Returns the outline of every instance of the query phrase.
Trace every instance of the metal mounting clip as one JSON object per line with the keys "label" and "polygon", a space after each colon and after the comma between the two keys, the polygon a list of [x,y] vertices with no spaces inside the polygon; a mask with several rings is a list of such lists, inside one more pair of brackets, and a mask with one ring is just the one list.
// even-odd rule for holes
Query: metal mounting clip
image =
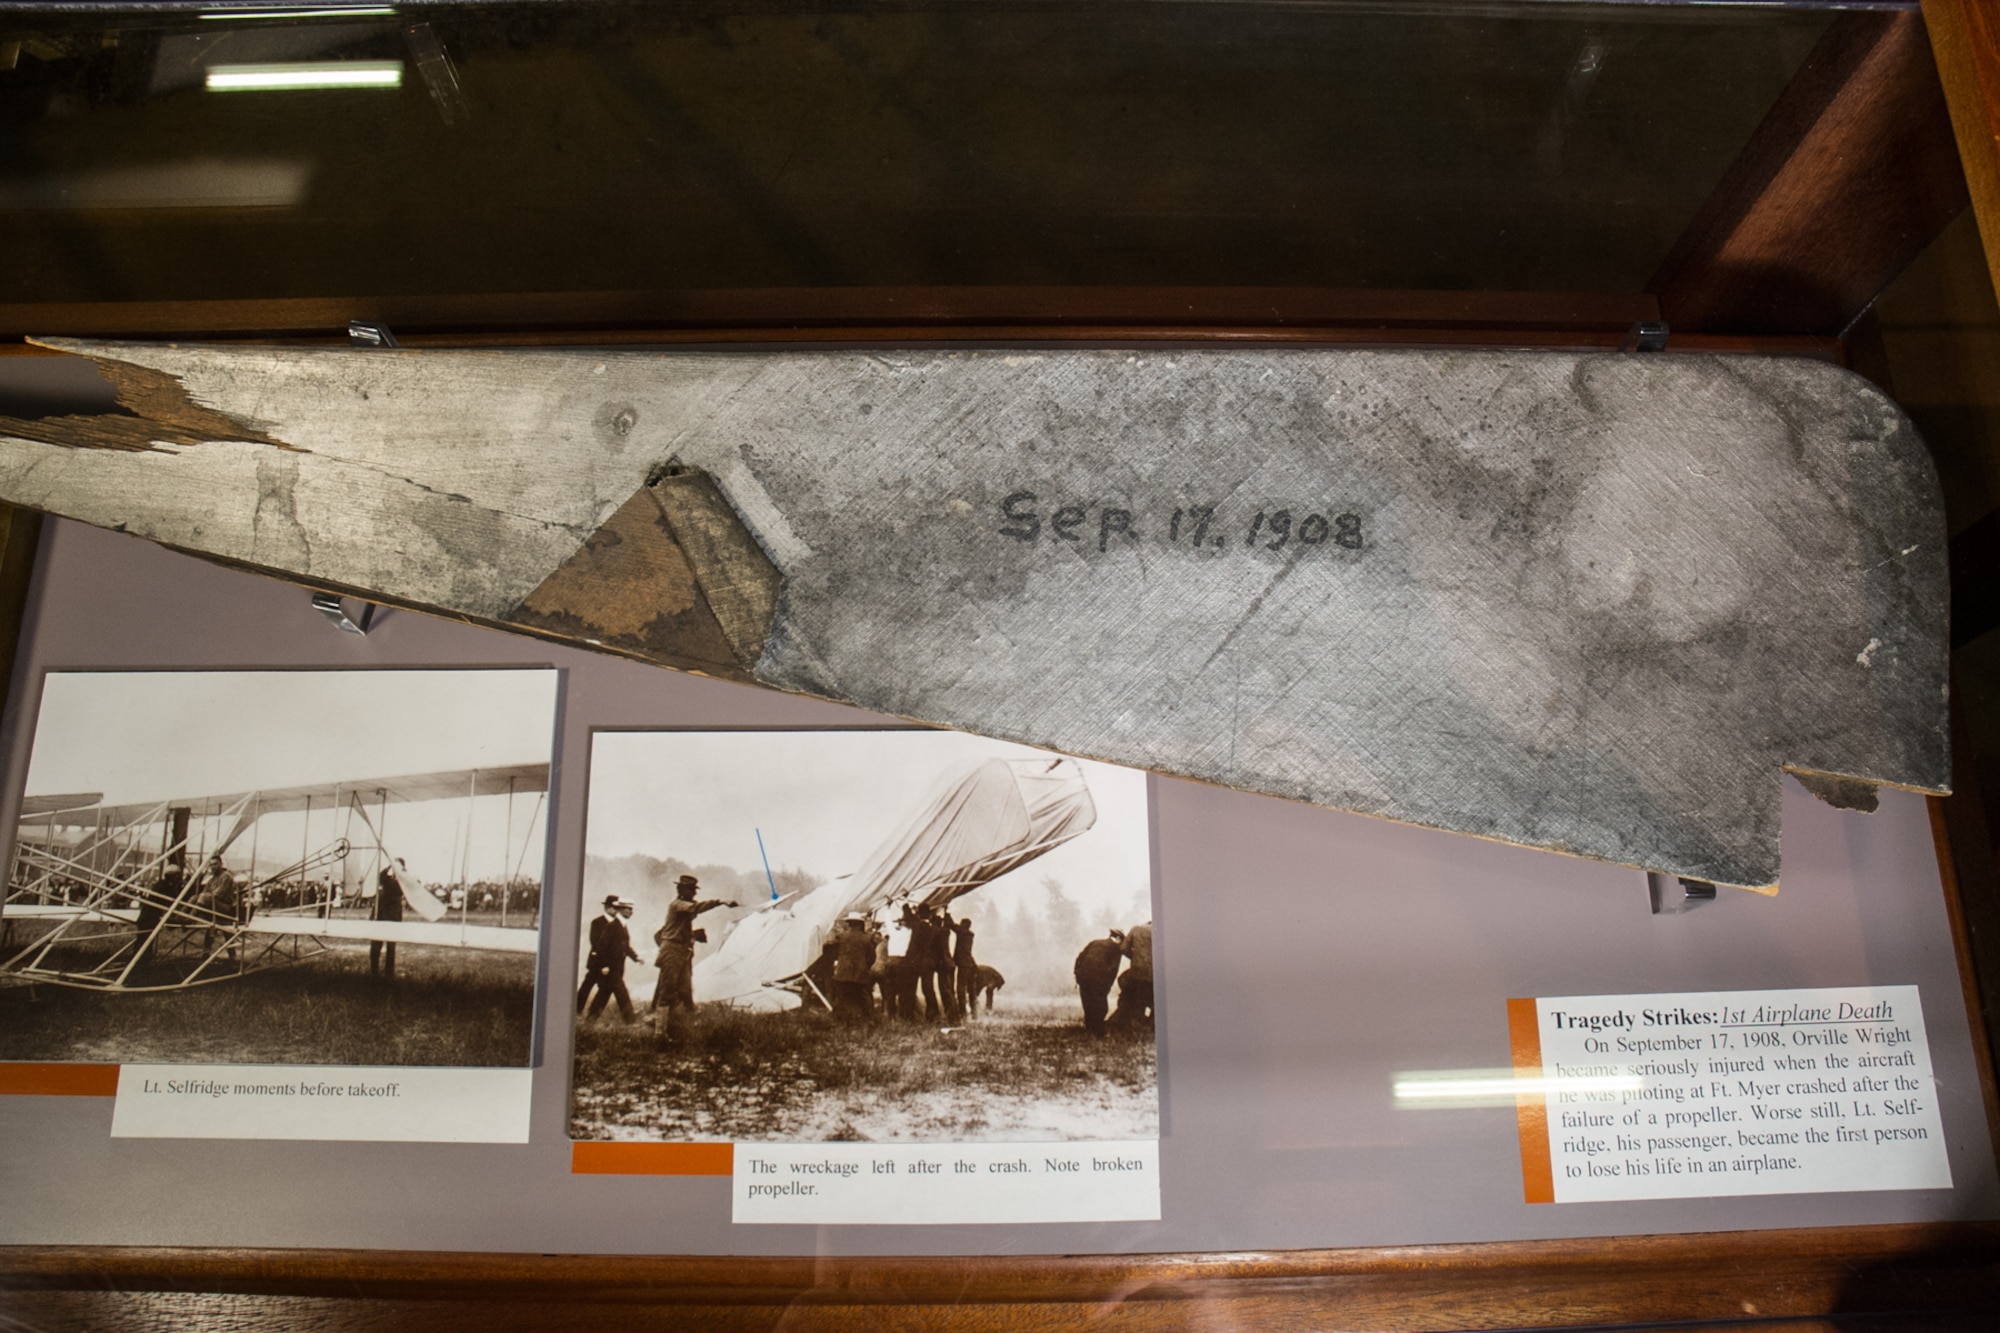
{"label": "metal mounting clip", "polygon": [[399,344],[390,329],[383,323],[350,319],[347,330],[351,346],[361,348],[398,348]]}
{"label": "metal mounting clip", "polygon": [[1670,333],[1669,325],[1665,322],[1643,321],[1633,324],[1618,348],[1618,352],[1660,352],[1666,349]]}
{"label": "metal mounting clip", "polygon": [[376,609],[374,603],[360,602],[361,609],[358,619],[351,619],[347,614],[343,600],[338,594],[327,592],[315,592],[310,595],[311,606],[325,617],[340,630],[362,636],[366,635]]}
{"label": "metal mounting clip", "polygon": [[1679,877],[1659,872],[1650,872],[1646,874],[1652,913],[1658,915],[1683,913],[1717,899],[1717,886],[1710,882]]}

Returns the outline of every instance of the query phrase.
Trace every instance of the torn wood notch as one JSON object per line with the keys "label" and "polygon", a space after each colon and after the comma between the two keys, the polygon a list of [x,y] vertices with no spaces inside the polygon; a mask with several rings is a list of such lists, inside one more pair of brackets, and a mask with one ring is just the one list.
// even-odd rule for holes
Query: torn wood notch
{"label": "torn wood notch", "polygon": [[646,483],[736,657],[746,670],[754,667],[763,653],[777,613],[782,577],[711,478],[700,470],[672,461]]}
{"label": "torn wood notch", "polygon": [[782,578],[707,473],[672,463],[662,467],[563,564],[499,620],[670,666],[748,681],[775,621]]}
{"label": "torn wood notch", "polygon": [[1875,784],[1848,777],[1794,770],[1793,775],[1805,789],[1818,799],[1836,808],[1872,813],[1879,809],[1879,790]]}
{"label": "torn wood notch", "polygon": [[750,677],[650,488],[640,489],[517,606],[497,617],[502,623],[517,624],[588,646],[603,648],[683,669],[746,680]]}
{"label": "torn wood notch", "polygon": [[72,448],[141,451],[155,450],[163,445],[191,445],[229,440],[291,448],[251,421],[222,412],[195,400],[177,376],[119,361],[100,358],[94,362],[99,373],[113,385],[118,411],[33,418],[0,416],[0,434]]}
{"label": "torn wood notch", "polygon": [[1833,802],[1864,809],[1873,787],[1946,788],[1946,543],[1937,477],[1908,418],[1861,379],[1824,364],[1773,358],[1487,351],[431,352],[79,343],[142,404],[187,424],[186,403],[298,452],[223,447],[114,453],[59,422],[1,429],[0,498],[260,568],[654,661],[1210,782],[1733,886],[1778,882],[1782,771]]}

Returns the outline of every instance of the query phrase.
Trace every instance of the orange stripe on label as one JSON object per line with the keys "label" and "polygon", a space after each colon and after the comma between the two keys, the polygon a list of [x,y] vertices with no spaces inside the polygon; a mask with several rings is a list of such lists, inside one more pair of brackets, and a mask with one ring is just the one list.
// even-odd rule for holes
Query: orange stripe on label
{"label": "orange stripe on label", "polygon": [[0,1095],[67,1096],[114,1097],[118,1089],[119,1065],[40,1063],[0,1063]]}
{"label": "orange stripe on label", "polygon": [[[1553,1176],[1545,1094],[1539,1091],[1517,1093],[1517,1116],[1525,1199],[1529,1203],[1554,1203]],[[1540,1080],[1543,1076],[1537,1005],[1534,998],[1510,998],[1507,1002],[1512,1064],[1517,1078]]]}
{"label": "orange stripe on label", "polygon": [[733,1175],[733,1144],[723,1143],[575,1142],[572,1149],[572,1174],[622,1174],[728,1176]]}

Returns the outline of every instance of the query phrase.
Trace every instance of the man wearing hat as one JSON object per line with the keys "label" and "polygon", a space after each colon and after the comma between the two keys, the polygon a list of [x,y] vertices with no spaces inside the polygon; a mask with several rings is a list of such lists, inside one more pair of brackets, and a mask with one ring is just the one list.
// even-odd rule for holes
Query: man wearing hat
{"label": "man wearing hat", "polygon": [[639,961],[639,957],[632,948],[628,929],[623,921],[632,914],[633,906],[612,894],[603,900],[603,913],[590,922],[588,955],[583,982],[577,995],[577,1012],[582,1015],[588,1002],[588,1017],[594,1019],[601,1015],[608,1002],[615,997],[623,1021],[628,1024],[635,1022],[635,1011],[623,978],[626,961]]}
{"label": "man wearing hat", "polygon": [[860,912],[849,912],[839,922],[833,935],[836,951],[834,967],[832,1004],[836,1015],[844,1020],[859,1021],[873,1019],[873,980],[871,974],[875,956],[875,939],[870,935],[868,919]]}
{"label": "man wearing hat", "polygon": [[718,907],[737,907],[735,900],[697,900],[698,880],[694,875],[681,875],[676,884],[677,900],[669,905],[664,923],[657,933],[659,978],[652,1004],[652,1011],[662,1038],[672,1037],[673,1011],[678,1008],[693,1009],[692,976],[695,944],[706,937],[694,924],[700,914]]}

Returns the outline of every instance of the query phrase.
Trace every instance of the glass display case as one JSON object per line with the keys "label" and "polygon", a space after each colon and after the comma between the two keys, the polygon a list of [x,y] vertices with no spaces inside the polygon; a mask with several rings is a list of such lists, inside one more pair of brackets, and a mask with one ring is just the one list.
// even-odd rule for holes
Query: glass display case
{"label": "glass display case", "polygon": [[[1073,1025],[1075,930],[1114,927],[1129,968],[1135,921],[1158,931],[1157,1025],[1124,1054],[1049,1054],[1047,1067],[1101,1091],[1103,1161],[1151,1152],[1152,1212],[751,1220],[750,1144],[871,1140],[907,1174],[925,1135],[719,1083],[785,1133],[716,1111],[660,1131],[627,1105],[749,1058],[712,1033],[690,1052],[617,1047],[616,1009],[573,1002],[624,932],[634,995],[655,981],[670,1029],[668,953],[640,955],[673,885],[614,878],[619,857],[669,864],[643,801],[615,814],[609,736],[875,734],[899,719],[603,656],[560,624],[531,639],[394,607],[360,623],[356,604],[77,523],[9,509],[0,603],[12,663],[4,737],[15,959],[31,860],[111,836],[236,850],[269,808],[287,851],[247,852],[255,911],[207,907],[175,986],[255,971],[231,935],[275,916],[365,981],[395,849],[382,828],[415,815],[351,779],[434,767],[464,784],[463,823],[396,886],[411,914],[522,955],[517,1133],[457,1134],[437,1123],[370,1143],[268,1130],[137,1129],[136,1070],[189,1063],[98,1009],[19,1015],[0,1039],[0,1308],[25,1323],[133,1317],[278,1324],[630,1317],[756,1325],[879,1318],[979,1326],[1077,1321],[1488,1328],[1887,1315],[1970,1329],[1990,1318],[2000,1243],[1992,1034],[2000,1011],[2000,902],[1988,792],[2000,790],[1997,308],[1979,226],[2000,226],[1999,170],[1985,91],[2000,65],[1985,8],[1965,3],[1144,3],[546,4],[8,5],[0,20],[0,436],[14,423],[129,411],[57,338],[319,346],[387,338],[407,348],[1457,347],[1802,356],[1861,372],[1909,411],[1936,459],[1952,543],[1953,795],[1882,791],[1876,813],[1834,808],[1786,778],[1783,892],[1770,898],[1159,776],[1133,778],[1146,898],[1128,905],[1053,859],[964,904],[1006,981],[940,1040],[970,1043],[1043,1011]],[[117,816],[113,777],[43,778],[64,677],[558,668],[553,745],[500,796],[485,751],[324,773],[352,873],[315,862],[314,794],[276,778],[203,788],[254,804]],[[687,850],[675,872],[781,904],[835,883],[838,856],[766,850],[782,807],[732,870]],[[925,1085],[944,1142],[1043,1143],[998,1109]],[[1676,1070],[1675,1094],[1582,1084],[1625,1024],[1675,1028],[1617,1050]],[[1817,1065],[1860,1024],[1902,1036],[1879,1072]],[[0,998],[39,1005],[97,965],[57,960]],[[1813,1166],[1810,1114],[1862,1138],[1847,1164]],[[234,1059],[255,1066],[422,1064],[373,1056],[318,1061],[280,1043]],[[445,728],[375,704],[327,733]],[[918,808],[877,772],[849,822]],[[699,992],[736,919],[690,950]],[[43,871],[34,906],[67,911],[80,891]],[[142,931],[143,893],[90,909]],[[426,947],[405,943],[400,993],[416,996]],[[478,871],[480,819],[509,851]],[[1731,995],[1785,1018],[1730,1020]],[[1083,769],[1105,813],[1119,780]]]}

